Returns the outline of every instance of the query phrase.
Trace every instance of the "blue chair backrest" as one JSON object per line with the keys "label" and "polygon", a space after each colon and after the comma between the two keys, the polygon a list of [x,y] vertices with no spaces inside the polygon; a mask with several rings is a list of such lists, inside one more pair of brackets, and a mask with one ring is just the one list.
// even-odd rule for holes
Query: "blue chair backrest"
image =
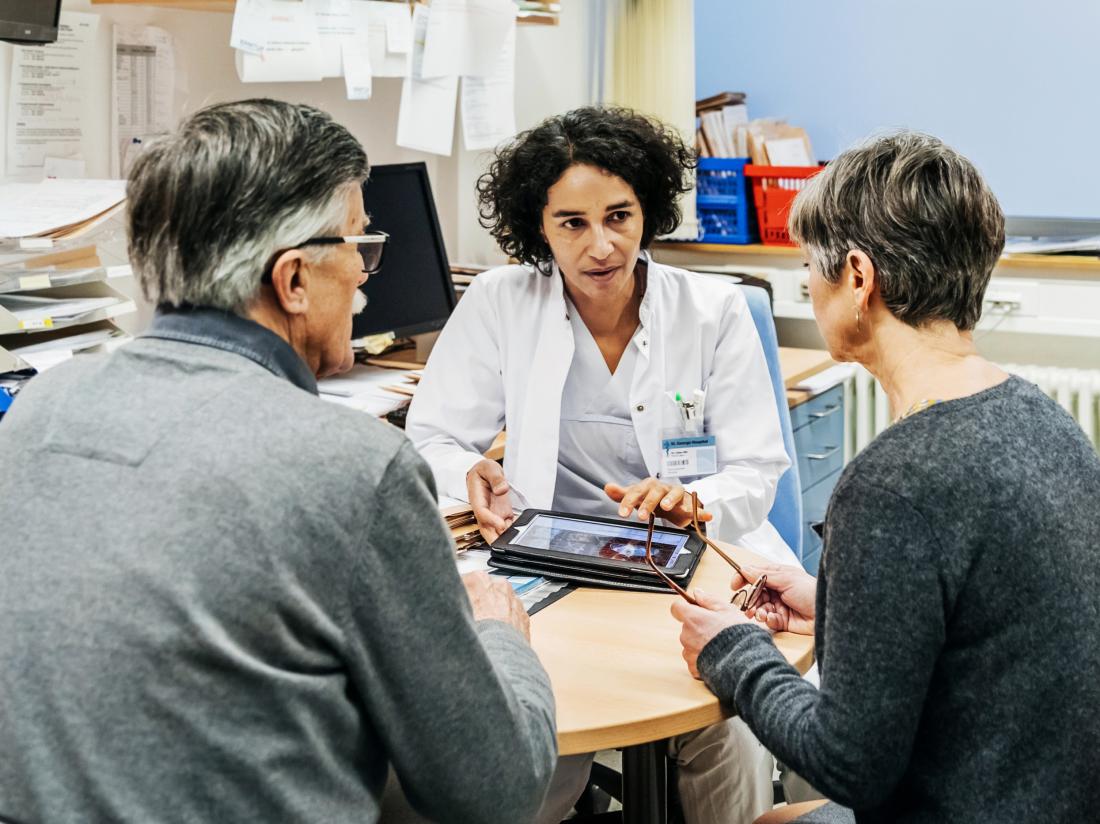
{"label": "blue chair backrest", "polygon": [[741,285],[741,290],[745,296],[762,344],[770,375],[785,448],[791,462],[790,466],[779,479],[775,499],[768,516],[769,520],[798,558],[802,559],[802,537],[803,533],[801,489],[792,427],[779,358],[777,335],[768,294],[764,289],[755,286]]}

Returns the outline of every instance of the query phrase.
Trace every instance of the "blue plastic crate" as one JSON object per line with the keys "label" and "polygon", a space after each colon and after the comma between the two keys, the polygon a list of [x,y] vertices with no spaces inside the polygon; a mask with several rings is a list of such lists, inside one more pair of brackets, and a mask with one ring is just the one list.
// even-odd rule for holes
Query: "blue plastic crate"
{"label": "blue plastic crate", "polygon": [[749,162],[749,158],[700,158],[697,171],[697,210],[701,231],[699,242],[737,244],[751,244],[756,238],[756,223],[753,218],[751,188],[744,174],[744,168]]}

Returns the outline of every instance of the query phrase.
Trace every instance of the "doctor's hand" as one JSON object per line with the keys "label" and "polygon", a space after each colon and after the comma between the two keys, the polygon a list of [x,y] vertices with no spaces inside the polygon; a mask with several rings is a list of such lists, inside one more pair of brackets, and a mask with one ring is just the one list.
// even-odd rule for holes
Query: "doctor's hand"
{"label": "doctor's hand", "polygon": [[698,605],[694,605],[679,597],[674,599],[671,609],[672,616],[682,623],[680,638],[682,649],[682,655],[693,677],[700,678],[697,666],[697,659],[706,645],[724,629],[739,624],[754,624],[738,607],[731,604],[726,600],[709,595],[701,590],[696,589],[691,592]]}
{"label": "doctor's hand", "polygon": [[510,501],[510,488],[500,464],[488,459],[482,459],[469,470],[466,476],[466,481],[468,497],[481,534],[487,542],[492,543],[508,528],[515,518]]}
{"label": "doctor's hand", "polygon": [[[620,517],[627,518],[636,509],[638,519],[647,522],[651,513],[668,521],[678,527],[684,527],[692,521],[692,504],[690,495],[681,485],[671,485],[651,477],[625,487],[612,483],[605,484],[604,491],[612,500],[621,503],[618,512]],[[702,509],[703,504],[700,500],[699,521],[704,522],[711,521],[714,515]]]}
{"label": "doctor's hand", "polygon": [[767,576],[763,592],[756,606],[747,611],[746,615],[773,631],[786,631],[807,635],[814,634],[816,579],[799,566],[787,565],[756,565],[742,564],[742,569],[751,578],[751,582],[736,572],[730,586],[735,591],[758,579],[762,574]]}

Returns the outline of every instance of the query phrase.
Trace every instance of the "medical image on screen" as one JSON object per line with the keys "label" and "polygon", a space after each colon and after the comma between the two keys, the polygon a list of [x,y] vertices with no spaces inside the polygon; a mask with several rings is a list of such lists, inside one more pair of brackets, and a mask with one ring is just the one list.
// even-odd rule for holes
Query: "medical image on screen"
{"label": "medical image on screen", "polygon": [[[538,515],[511,542],[520,546],[641,564],[645,564],[646,530],[609,524],[590,523],[566,518]],[[674,566],[687,541],[687,536],[678,534],[655,531],[652,546],[652,555],[657,564],[666,568]]]}

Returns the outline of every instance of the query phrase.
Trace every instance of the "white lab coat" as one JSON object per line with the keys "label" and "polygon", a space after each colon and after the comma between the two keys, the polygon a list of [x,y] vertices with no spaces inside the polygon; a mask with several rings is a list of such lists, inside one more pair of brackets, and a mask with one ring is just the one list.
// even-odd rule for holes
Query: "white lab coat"
{"label": "white lab coat", "polygon": [[[515,264],[484,272],[470,285],[435,344],[407,416],[406,432],[432,468],[440,495],[467,500],[465,476],[503,427],[508,431],[503,469],[512,489],[514,508],[550,508],[554,496],[562,393],[575,348],[560,274],[556,268],[549,277]],[[705,428],[717,438],[719,472],[686,484],[716,517],[709,531],[719,539],[747,545],[779,561],[796,563],[795,557],[766,520],[780,475],[788,466],[765,356],[742,292],[721,281],[649,261],[646,291],[639,310],[641,351],[630,391],[631,416],[648,474],[661,477],[661,438],[681,433],[678,412],[668,392],[689,396],[697,388],[706,388]],[[626,483],[632,479],[608,478],[609,482]]]}

